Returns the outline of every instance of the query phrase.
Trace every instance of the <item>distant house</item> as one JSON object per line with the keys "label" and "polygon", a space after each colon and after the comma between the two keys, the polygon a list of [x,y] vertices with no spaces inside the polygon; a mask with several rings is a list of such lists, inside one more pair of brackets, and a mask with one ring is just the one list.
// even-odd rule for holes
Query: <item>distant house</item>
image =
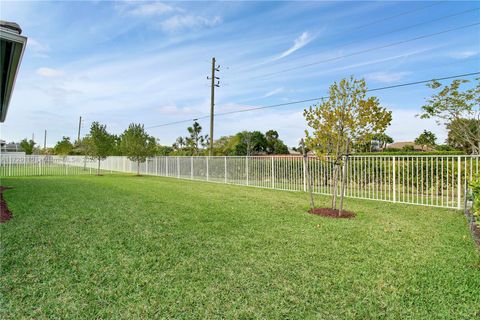
{"label": "distant house", "polygon": [[[288,148],[289,154],[287,155],[294,156],[301,156],[302,154],[302,152],[289,148],[289,150]],[[316,155],[314,151],[308,151],[307,154],[307,156],[314,156]]]}
{"label": "distant house", "polygon": [[23,152],[22,147],[21,149],[20,143],[11,142],[7,144],[5,140],[0,140],[0,150],[2,153],[9,152]]}
{"label": "distant house", "polygon": [[0,139],[0,155],[12,157],[13,156],[24,156],[25,152],[21,148],[19,143],[13,143],[15,142],[8,143],[7,144],[5,140]]}
{"label": "distant house", "polygon": [[288,151],[290,155],[301,155],[301,152],[294,150],[290,148],[288,148]]}
{"label": "distant house", "polygon": [[430,147],[426,146],[419,145],[414,143],[414,142],[407,141],[405,142],[397,142],[390,144],[388,144],[386,148],[389,149],[403,150],[408,146],[412,146],[414,151],[434,151],[434,149]]}

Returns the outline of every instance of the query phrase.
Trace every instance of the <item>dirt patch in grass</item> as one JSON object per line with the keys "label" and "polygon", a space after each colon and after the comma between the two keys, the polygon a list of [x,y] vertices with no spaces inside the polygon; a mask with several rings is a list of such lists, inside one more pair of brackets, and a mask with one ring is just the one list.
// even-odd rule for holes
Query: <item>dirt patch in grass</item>
{"label": "dirt patch in grass", "polygon": [[315,208],[309,210],[308,213],[333,218],[346,218],[348,219],[356,217],[355,213],[347,211],[342,211],[341,216],[339,210],[335,210],[330,208]]}
{"label": "dirt patch in grass", "polygon": [[0,223],[4,223],[9,220],[13,217],[12,213],[9,211],[8,207],[3,195],[3,192],[8,189],[11,189],[11,187],[8,187],[0,186]]}

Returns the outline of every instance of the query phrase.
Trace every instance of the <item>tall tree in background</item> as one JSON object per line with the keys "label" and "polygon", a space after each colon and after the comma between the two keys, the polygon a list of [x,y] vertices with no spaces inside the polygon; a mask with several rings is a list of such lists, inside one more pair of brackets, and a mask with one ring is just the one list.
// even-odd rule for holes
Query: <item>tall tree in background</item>
{"label": "tall tree in background", "polygon": [[471,82],[468,80],[453,80],[451,84],[443,86],[439,81],[433,81],[427,85],[434,90],[439,89],[440,91],[432,96],[422,108],[422,112],[419,117],[426,119],[431,118],[435,118],[438,124],[444,124],[449,131],[449,135],[451,139],[457,141],[458,145],[466,146],[474,154],[480,154],[480,130],[472,130],[471,124],[480,121],[480,79],[476,79],[476,85],[469,89],[463,91],[459,89],[462,85]]}
{"label": "tall tree in background", "polygon": [[[478,146],[480,142],[480,125],[480,119],[457,119],[452,122],[452,124],[447,125],[448,134],[447,139],[447,145],[453,149],[459,149],[463,151],[468,154],[472,154],[473,152],[472,146]],[[471,143],[467,140],[455,133],[455,130],[451,130],[450,127],[455,128],[460,126],[464,128],[469,131],[469,136],[474,137],[474,143]],[[457,124],[457,122],[464,122],[461,124]]]}
{"label": "tall tree in background", "polygon": [[233,136],[223,136],[218,139],[214,141],[214,154],[216,155],[220,155],[231,156],[235,155],[235,149],[239,142],[239,138],[235,135],[231,135]]}
{"label": "tall tree in background", "polygon": [[371,147],[376,147],[382,150],[383,152],[385,148],[386,148],[387,144],[392,143],[394,142],[393,138],[388,135],[384,133],[377,133],[372,136],[371,145]]}
{"label": "tall tree in background", "polygon": [[144,126],[140,124],[136,124],[132,123],[123,133],[120,137],[120,149],[123,155],[125,155],[132,161],[137,162],[137,175],[140,175],[140,163],[145,162],[147,158],[155,155],[156,149],[156,141],[154,137],[149,135],[145,131]]}
{"label": "tall tree in background", "polygon": [[[330,86],[328,99],[304,111],[304,116],[311,131],[306,130],[306,142],[308,147],[320,155],[327,155],[331,157],[334,169],[333,178],[333,188],[332,209],[336,209],[337,203],[338,183],[341,179],[342,172],[340,168],[344,165],[343,156],[348,152],[349,144],[360,144],[371,140],[374,133],[383,133],[392,121],[391,112],[380,105],[378,98],[374,97],[366,97],[367,87],[364,79],[358,80],[351,77],[347,79],[343,79],[339,83],[335,82]],[[343,201],[343,191],[341,195]]]}
{"label": "tall tree in background", "polygon": [[33,140],[28,140],[25,138],[20,142],[20,146],[24,152],[28,155],[30,155],[32,154],[34,149],[35,143]]}
{"label": "tall tree in background", "polygon": [[180,136],[180,137],[177,138],[175,142],[172,146],[174,149],[179,150],[183,149],[185,146],[186,142],[184,138]]}
{"label": "tall tree in background", "polygon": [[74,149],[74,147],[70,140],[70,138],[68,137],[63,136],[62,139],[63,140],[58,141],[54,147],[54,153],[57,155],[61,155],[66,156],[72,153]]}
{"label": "tall tree in background", "polygon": [[279,137],[279,135],[277,131],[273,130],[270,130],[265,133],[265,137],[267,142],[266,151],[269,154],[288,154],[288,148]]}
{"label": "tall tree in background", "polygon": [[426,149],[425,148],[425,147],[429,147],[433,148],[436,144],[436,140],[437,140],[436,136],[433,132],[425,130],[415,139],[415,141],[414,142],[419,145],[422,146],[422,150]]}
{"label": "tall tree in background", "polygon": [[200,148],[205,148],[208,144],[209,138],[208,140],[208,135],[201,135],[202,129],[201,125],[196,121],[195,121],[192,126],[187,128],[188,132],[189,132],[189,136],[185,138],[186,145],[191,151],[193,155],[198,155]]}
{"label": "tall tree in background", "polygon": [[262,132],[256,131],[243,131],[236,134],[237,139],[237,143],[235,147],[235,155],[242,155],[249,156],[258,154],[266,151],[267,145],[267,141],[265,137]]}
{"label": "tall tree in background", "polygon": [[98,161],[97,174],[98,176],[100,173],[101,161],[111,154],[114,147],[115,140],[115,136],[108,133],[106,129],[106,125],[103,125],[98,122],[93,122],[90,129],[89,133],[84,141],[85,145],[86,153],[89,157]]}

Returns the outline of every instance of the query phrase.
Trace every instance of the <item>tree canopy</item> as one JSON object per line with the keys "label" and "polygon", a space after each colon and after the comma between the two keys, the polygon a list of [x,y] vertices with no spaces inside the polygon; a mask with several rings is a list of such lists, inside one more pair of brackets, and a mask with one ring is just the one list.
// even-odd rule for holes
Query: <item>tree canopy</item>
{"label": "tree canopy", "polygon": [[258,154],[266,152],[267,141],[264,135],[259,131],[243,131],[236,134],[237,139],[237,143],[235,146],[235,155],[244,155],[249,156]]}
{"label": "tree canopy", "polygon": [[32,140],[28,140],[25,138],[20,142],[20,146],[25,153],[25,154],[30,155],[32,154],[35,146],[35,142]]}
{"label": "tree canopy", "polygon": [[345,144],[349,141],[353,144],[360,144],[371,141],[374,134],[379,134],[384,133],[385,129],[390,125],[392,118],[391,112],[380,105],[378,98],[366,96],[367,88],[364,79],[358,80],[351,77],[348,79],[343,79],[339,83],[334,82],[330,87],[328,100],[323,100],[320,104],[310,107],[304,111],[304,116],[311,131],[306,130],[306,142],[308,147],[320,154],[325,154],[339,156],[344,150]]}
{"label": "tree canopy", "polygon": [[430,147],[434,147],[436,144],[436,136],[433,132],[425,130],[415,139],[415,143],[422,146],[422,151],[426,146]]}
{"label": "tree canopy", "polygon": [[456,141],[457,145],[461,146],[465,149],[470,150],[474,154],[480,154],[480,130],[472,130],[471,124],[475,125],[480,119],[480,79],[476,79],[476,84],[469,89],[461,90],[462,85],[468,84],[470,80],[453,80],[450,85],[443,85],[438,81],[433,81],[428,84],[428,87],[439,91],[430,97],[422,108],[422,112],[419,117],[426,119],[431,118],[436,119],[438,124],[444,124],[449,131],[449,137],[451,141]]}
{"label": "tree canopy", "polygon": [[[459,149],[463,151],[468,154],[474,154],[474,147],[480,145],[480,119],[457,119],[453,120],[451,124],[447,125],[448,134],[447,139],[447,143],[451,148],[455,149]],[[466,139],[461,135],[457,134],[457,130],[454,128],[464,128],[464,130],[468,132],[467,135],[471,137],[472,140]],[[463,122],[459,125],[458,122]]]}
{"label": "tree canopy", "polygon": [[62,139],[63,140],[58,141],[54,147],[54,153],[57,155],[61,155],[65,156],[71,154],[73,151],[74,147],[70,140],[70,138],[68,137],[63,136]]}

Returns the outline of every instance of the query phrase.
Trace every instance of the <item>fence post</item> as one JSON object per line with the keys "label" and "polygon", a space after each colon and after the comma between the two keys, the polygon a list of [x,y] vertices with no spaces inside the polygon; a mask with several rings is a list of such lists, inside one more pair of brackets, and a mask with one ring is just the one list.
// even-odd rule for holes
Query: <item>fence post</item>
{"label": "fence post", "polygon": [[206,160],[206,180],[209,181],[209,158],[207,155]]}
{"label": "fence post", "polygon": [[180,163],[178,155],[176,158],[177,162],[177,178],[180,178]]}
{"label": "fence post", "polygon": [[303,191],[305,192],[307,191],[306,176],[307,172],[306,171],[306,167],[308,159],[308,156],[306,156],[304,161],[303,162]]}
{"label": "fence post", "polygon": [[248,160],[248,156],[246,156],[246,183],[248,187],[249,184],[249,175]]}
{"label": "fence post", "polygon": [[457,199],[457,208],[460,209],[461,209],[461,156],[458,156],[457,159]]}
{"label": "fence post", "polygon": [[191,156],[191,179],[193,180],[194,175],[193,168],[193,156]]}
{"label": "fence post", "polygon": [[396,157],[394,156],[392,157],[393,173],[393,177],[392,181],[393,183],[393,189],[392,187],[393,193],[393,202],[396,202]]}
{"label": "fence post", "polygon": [[166,175],[168,178],[168,156],[165,157],[166,161]]}
{"label": "fence post", "polygon": [[155,156],[155,163],[154,161],[155,167],[155,175],[158,176],[158,158],[159,157]]}
{"label": "fence post", "polygon": [[225,173],[224,175],[225,183],[227,183],[227,158],[225,155],[224,160],[224,165]]}
{"label": "fence post", "polygon": [[274,168],[274,156],[272,156],[271,159],[271,163],[272,171],[271,169],[272,181],[272,189],[275,189],[275,176],[274,171],[275,173]]}

